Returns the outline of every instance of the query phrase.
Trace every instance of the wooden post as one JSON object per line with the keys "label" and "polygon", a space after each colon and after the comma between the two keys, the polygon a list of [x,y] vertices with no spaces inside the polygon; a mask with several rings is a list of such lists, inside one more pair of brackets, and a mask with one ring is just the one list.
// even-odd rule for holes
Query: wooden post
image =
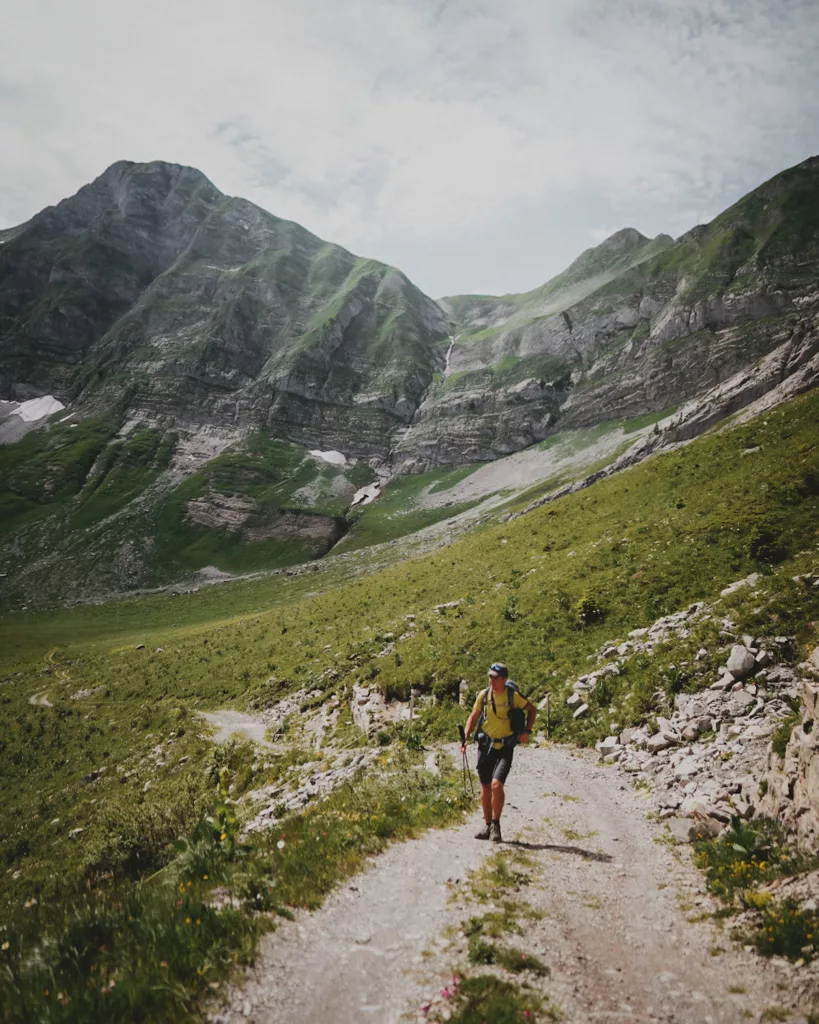
{"label": "wooden post", "polygon": [[420,691],[416,688],[412,686],[410,693],[410,724],[412,723],[414,715],[414,706],[415,698],[420,695]]}

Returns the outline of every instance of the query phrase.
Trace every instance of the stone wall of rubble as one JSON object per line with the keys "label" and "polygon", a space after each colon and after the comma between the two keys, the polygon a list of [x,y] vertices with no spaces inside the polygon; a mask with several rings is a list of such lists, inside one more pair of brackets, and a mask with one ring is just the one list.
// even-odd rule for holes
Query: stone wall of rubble
{"label": "stone wall of rubble", "polygon": [[799,666],[803,677],[801,686],[802,718],[796,724],[787,745],[784,758],[780,758],[773,750],[769,751],[764,785],[767,789],[761,804],[762,812],[779,818],[794,829],[804,846],[814,850],[819,849],[819,648],[815,648],[807,663]]}
{"label": "stone wall of rubble", "polygon": [[[718,618],[722,636],[734,639],[725,663],[710,686],[695,693],[677,694],[670,716],[656,716],[656,730],[646,726],[627,728],[596,743],[602,759],[648,787],[655,814],[668,823],[674,836],[681,842],[719,833],[734,815],[747,819],[762,815],[776,817],[793,826],[805,847],[819,849],[819,663],[819,651],[807,663],[794,667],[790,658],[795,638],[787,636],[764,637],[740,636],[731,620],[719,619],[711,606],[701,602],[658,620],[651,627],[633,631],[625,642],[601,647],[597,660],[626,659],[639,652],[651,655],[658,644],[688,637],[695,620]],[[586,698],[606,675],[619,675],[621,666],[613,660],[575,681],[567,703],[577,719],[590,711]],[[802,700],[804,716],[791,735],[784,762],[772,750],[772,736],[793,714],[793,705]],[[755,587],[760,577],[753,575],[728,586],[720,596],[727,596],[741,587]],[[696,656],[698,660],[709,653],[703,648]]]}

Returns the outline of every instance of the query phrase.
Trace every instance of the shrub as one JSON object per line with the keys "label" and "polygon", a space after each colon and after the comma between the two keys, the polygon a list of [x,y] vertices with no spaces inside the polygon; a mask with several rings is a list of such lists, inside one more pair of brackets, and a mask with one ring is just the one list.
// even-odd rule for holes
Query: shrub
{"label": "shrub", "polygon": [[776,822],[766,819],[760,819],[751,824],[744,823],[740,818],[734,816],[730,826],[717,839],[701,841],[695,844],[695,864],[705,871],[708,889],[727,903],[733,903],[737,893],[746,890],[786,872],[791,868],[789,856],[781,846],[784,838],[781,826]]}
{"label": "shrub", "polygon": [[792,734],[794,728],[801,719],[801,714],[795,713],[786,718],[782,722],[776,729],[772,737],[772,750],[780,759],[784,759],[786,753],[786,749]]}
{"label": "shrub", "polygon": [[460,979],[451,993],[449,989],[443,990],[450,996],[446,1019],[452,1024],[479,1024],[490,1021],[494,1024],[528,1024],[534,1016],[543,1013],[550,1019],[557,1019],[557,1015],[550,1008],[546,1007],[539,996],[516,985],[490,974],[482,974],[476,977]]}
{"label": "shrub", "polygon": [[601,622],[605,617],[605,613],[602,607],[596,599],[585,594],[574,604],[574,613],[578,624],[582,627]]}
{"label": "shrub", "polygon": [[783,956],[792,960],[801,959],[809,961],[819,954],[819,914],[814,910],[802,910],[794,900],[786,900],[779,903],[772,903],[762,909],[762,920],[759,930],[749,939],[760,953],[766,956]]}

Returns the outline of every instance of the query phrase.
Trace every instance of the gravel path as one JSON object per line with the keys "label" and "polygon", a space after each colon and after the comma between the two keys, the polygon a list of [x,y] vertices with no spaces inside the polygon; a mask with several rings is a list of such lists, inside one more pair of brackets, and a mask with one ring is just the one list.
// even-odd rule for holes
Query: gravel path
{"label": "gravel path", "polygon": [[[518,894],[547,915],[529,927],[516,944],[535,953],[552,968],[542,990],[561,1010],[563,1021],[686,1022],[704,1024],[766,1019],[804,1021],[805,1016],[762,1016],[801,1000],[791,966],[764,961],[738,948],[709,921],[689,921],[700,911],[713,909],[686,851],[663,842],[663,827],[645,818],[646,804],[615,770],[600,767],[591,756],[559,748],[519,750],[508,785],[504,829],[507,849],[524,848],[535,863],[534,882]],[[321,910],[285,923],[263,943],[256,965],[216,1020],[340,1024],[393,1024],[424,1019],[419,1008],[434,997],[456,964],[463,964],[463,938],[453,937],[461,921],[475,911],[453,900],[454,884],[499,847],[471,838],[480,819],[476,815],[468,824],[394,846],[372,862],[370,868],[334,893]],[[809,997],[801,993],[803,1010],[810,1006]]]}

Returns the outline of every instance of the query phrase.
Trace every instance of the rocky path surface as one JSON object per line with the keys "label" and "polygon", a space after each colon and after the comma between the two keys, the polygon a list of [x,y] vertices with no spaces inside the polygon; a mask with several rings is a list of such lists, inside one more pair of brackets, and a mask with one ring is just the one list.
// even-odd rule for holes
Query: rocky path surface
{"label": "rocky path surface", "polygon": [[[515,943],[546,961],[552,973],[541,985],[566,1022],[619,1021],[717,1024],[745,1020],[805,1021],[811,998],[787,964],[765,961],[737,947],[712,922],[695,919],[713,907],[687,851],[664,841],[665,827],[646,818],[647,804],[613,767],[598,765],[591,756],[559,748],[520,750],[508,786],[504,849],[525,851],[534,880],[517,895],[544,913]],[[472,869],[500,848],[471,838],[480,819],[475,815],[467,824],[396,845],[374,860],[369,869],[338,890],[318,912],[300,914],[266,939],[256,963],[216,1022],[360,1024],[369,1020],[383,1024],[424,1020],[422,1007],[433,1001],[455,966],[465,964],[461,921],[475,911],[453,897]]]}

